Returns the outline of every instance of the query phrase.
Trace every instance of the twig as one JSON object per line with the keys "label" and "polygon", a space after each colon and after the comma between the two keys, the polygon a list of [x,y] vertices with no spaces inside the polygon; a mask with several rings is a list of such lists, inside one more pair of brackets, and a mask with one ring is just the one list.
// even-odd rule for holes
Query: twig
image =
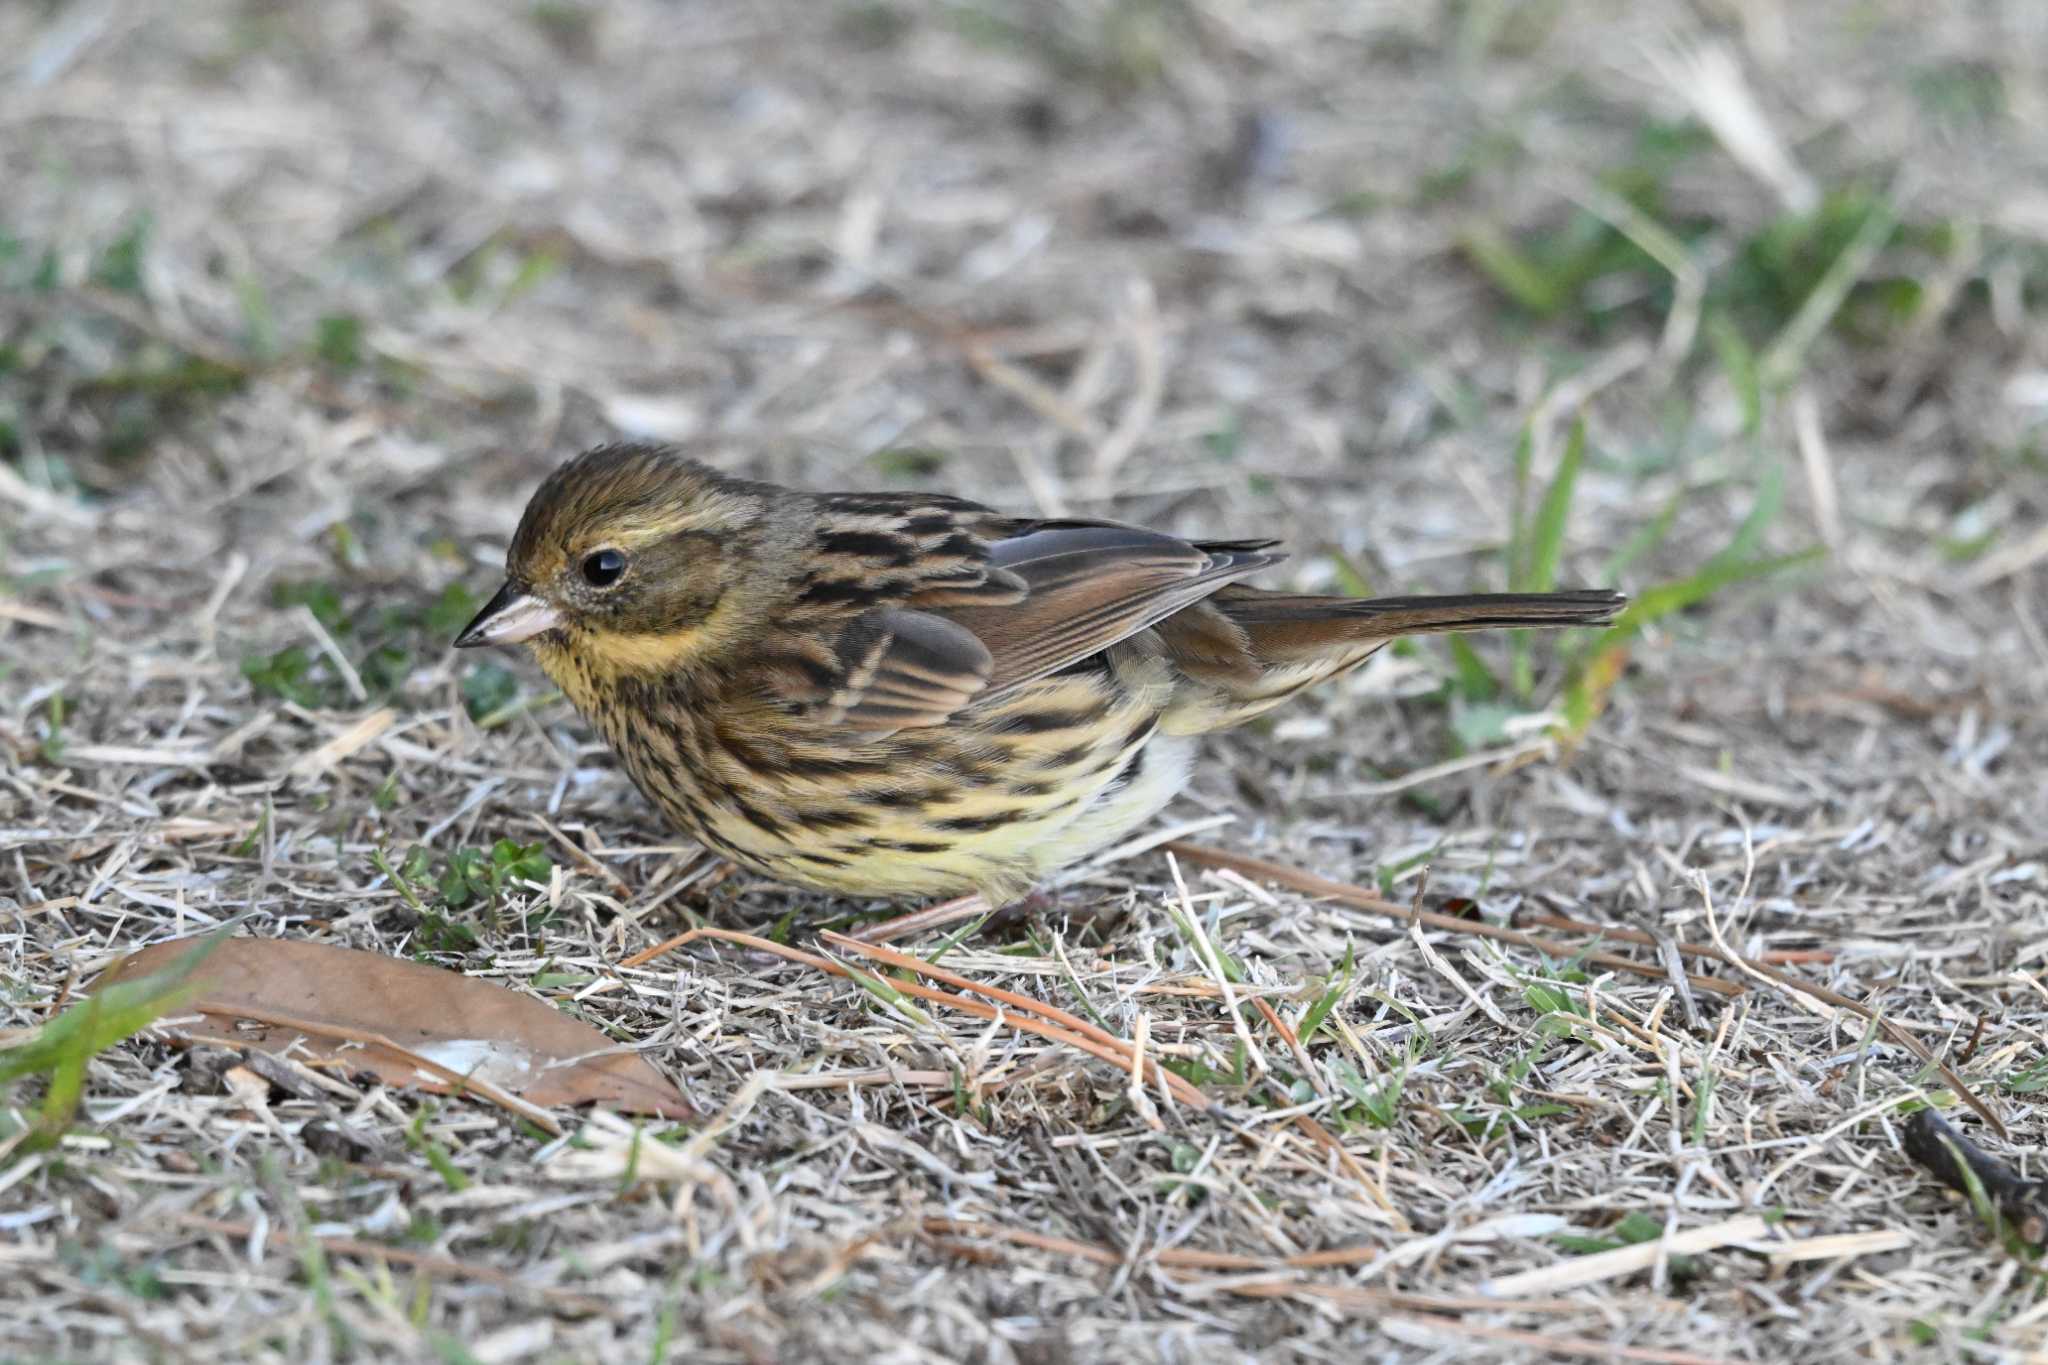
{"label": "twig", "polygon": [[368,694],[358,673],[325,625],[308,606],[301,604],[296,609],[301,622],[313,636],[319,647],[336,669],[352,698],[359,703],[367,702]]}
{"label": "twig", "polygon": [[1770,1225],[1759,1215],[1745,1214],[1718,1223],[1652,1240],[1564,1260],[1555,1264],[1483,1282],[1480,1287],[1482,1293],[1512,1297],[1533,1292],[1549,1293],[1603,1281],[1646,1269],[1667,1256],[1703,1253],[1730,1245],[1762,1241],[1770,1236]]}
{"label": "twig", "polygon": [[1160,324],[1152,289],[1142,276],[1131,281],[1128,292],[1130,309],[1127,325],[1135,374],[1134,384],[1116,425],[1096,447],[1093,456],[1093,475],[1099,489],[1109,490],[1115,475],[1155,421],[1165,389],[1165,366],[1160,338]]}
{"label": "twig", "polygon": [[[1632,1346],[1599,1339],[1563,1336],[1550,1333],[1489,1326],[1447,1317],[1380,1318],[1381,1327],[1393,1322],[1423,1331],[1515,1345],[1547,1356],[1567,1356],[1598,1360],[1641,1362],[1645,1365],[1728,1365],[1730,1357],[1701,1355],[1694,1352],[1651,1347]],[[1333,1286],[1336,1290],[1350,1286]]]}
{"label": "twig", "polygon": [[1302,1070],[1303,1077],[1309,1081],[1319,1095],[1327,1097],[1328,1093],[1319,1068],[1314,1065],[1296,1033],[1262,996],[1252,995],[1249,1000],[1261,1013],[1269,1025],[1288,1047]]}
{"label": "twig", "polygon": [[[1165,1247],[1149,1254],[1149,1259],[1167,1268],[1234,1271],[1327,1268],[1355,1266],[1377,1260],[1383,1252],[1373,1246],[1356,1246],[1311,1252],[1280,1258],[1264,1258],[1232,1253]],[[993,1223],[934,1217],[924,1219],[923,1229],[927,1234],[986,1238],[1069,1256],[1107,1266],[1120,1266],[1127,1258],[1126,1253],[1111,1248],[1040,1232]]]}
{"label": "twig", "polygon": [[852,936],[868,943],[880,943],[918,934],[992,911],[992,907],[978,894],[970,894],[862,928]]}
{"label": "twig", "polygon": [[1142,1010],[1137,1010],[1133,1026],[1132,1053],[1127,1094],[1133,1110],[1147,1126],[1155,1132],[1163,1130],[1164,1125],[1146,1089],[1144,1064],[1146,1060],[1149,1040],[1149,1016]]}
{"label": "twig", "polygon": [[1903,1145],[1907,1155],[1931,1173],[1941,1183],[1969,1198],[1971,1175],[1993,1207],[2023,1241],[2036,1248],[2048,1241],[2048,1180],[2023,1178],[1974,1144],[1930,1107],[1911,1114],[1903,1126]]}
{"label": "twig", "polygon": [[1218,950],[1204,932],[1177,863],[1169,851],[1168,864],[1179,898],[1180,914],[1197,961],[1208,972],[1217,986],[1222,1004],[1234,1031],[1244,1048],[1251,1067],[1261,1076],[1270,1069],[1263,1052],[1252,1037],[1239,1010],[1236,996]]}
{"label": "twig", "polygon": [[1801,387],[1794,396],[1792,407],[1796,440],[1807,480],[1817,529],[1821,539],[1831,550],[1839,548],[1843,535],[1834,465],[1823,427],[1818,401],[1810,388]]}

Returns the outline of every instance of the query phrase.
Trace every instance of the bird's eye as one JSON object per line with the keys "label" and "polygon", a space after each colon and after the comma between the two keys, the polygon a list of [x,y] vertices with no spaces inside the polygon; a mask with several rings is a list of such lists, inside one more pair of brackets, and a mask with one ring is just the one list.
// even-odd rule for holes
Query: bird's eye
{"label": "bird's eye", "polygon": [[586,556],[582,564],[582,572],[587,582],[596,587],[602,588],[610,586],[618,580],[625,570],[627,561],[622,553],[614,549],[603,549]]}

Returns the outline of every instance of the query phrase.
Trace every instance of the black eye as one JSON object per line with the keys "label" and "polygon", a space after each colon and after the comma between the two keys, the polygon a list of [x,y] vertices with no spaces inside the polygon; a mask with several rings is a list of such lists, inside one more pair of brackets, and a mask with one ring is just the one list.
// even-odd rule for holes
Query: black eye
{"label": "black eye", "polygon": [[608,587],[617,581],[624,572],[627,560],[622,553],[613,549],[604,549],[595,552],[586,557],[582,564],[582,572],[588,583],[599,588]]}

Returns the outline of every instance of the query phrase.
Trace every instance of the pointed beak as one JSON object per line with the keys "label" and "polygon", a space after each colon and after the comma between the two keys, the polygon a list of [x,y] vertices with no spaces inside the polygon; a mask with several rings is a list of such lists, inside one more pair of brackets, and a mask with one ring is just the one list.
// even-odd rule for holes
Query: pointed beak
{"label": "pointed beak", "polygon": [[561,624],[562,618],[556,609],[515,580],[508,580],[490,601],[453,641],[455,647],[466,648],[517,643],[529,640]]}

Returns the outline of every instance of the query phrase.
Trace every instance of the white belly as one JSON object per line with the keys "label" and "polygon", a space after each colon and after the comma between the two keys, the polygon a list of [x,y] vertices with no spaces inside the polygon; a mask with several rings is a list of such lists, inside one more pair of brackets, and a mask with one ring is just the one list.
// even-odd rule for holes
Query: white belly
{"label": "white belly", "polygon": [[1035,845],[1031,852],[1037,874],[1042,878],[1124,839],[1166,806],[1186,786],[1200,741],[1192,737],[1156,733],[1145,747],[1143,763],[1135,780],[1119,783],[1098,794],[1071,823]]}

